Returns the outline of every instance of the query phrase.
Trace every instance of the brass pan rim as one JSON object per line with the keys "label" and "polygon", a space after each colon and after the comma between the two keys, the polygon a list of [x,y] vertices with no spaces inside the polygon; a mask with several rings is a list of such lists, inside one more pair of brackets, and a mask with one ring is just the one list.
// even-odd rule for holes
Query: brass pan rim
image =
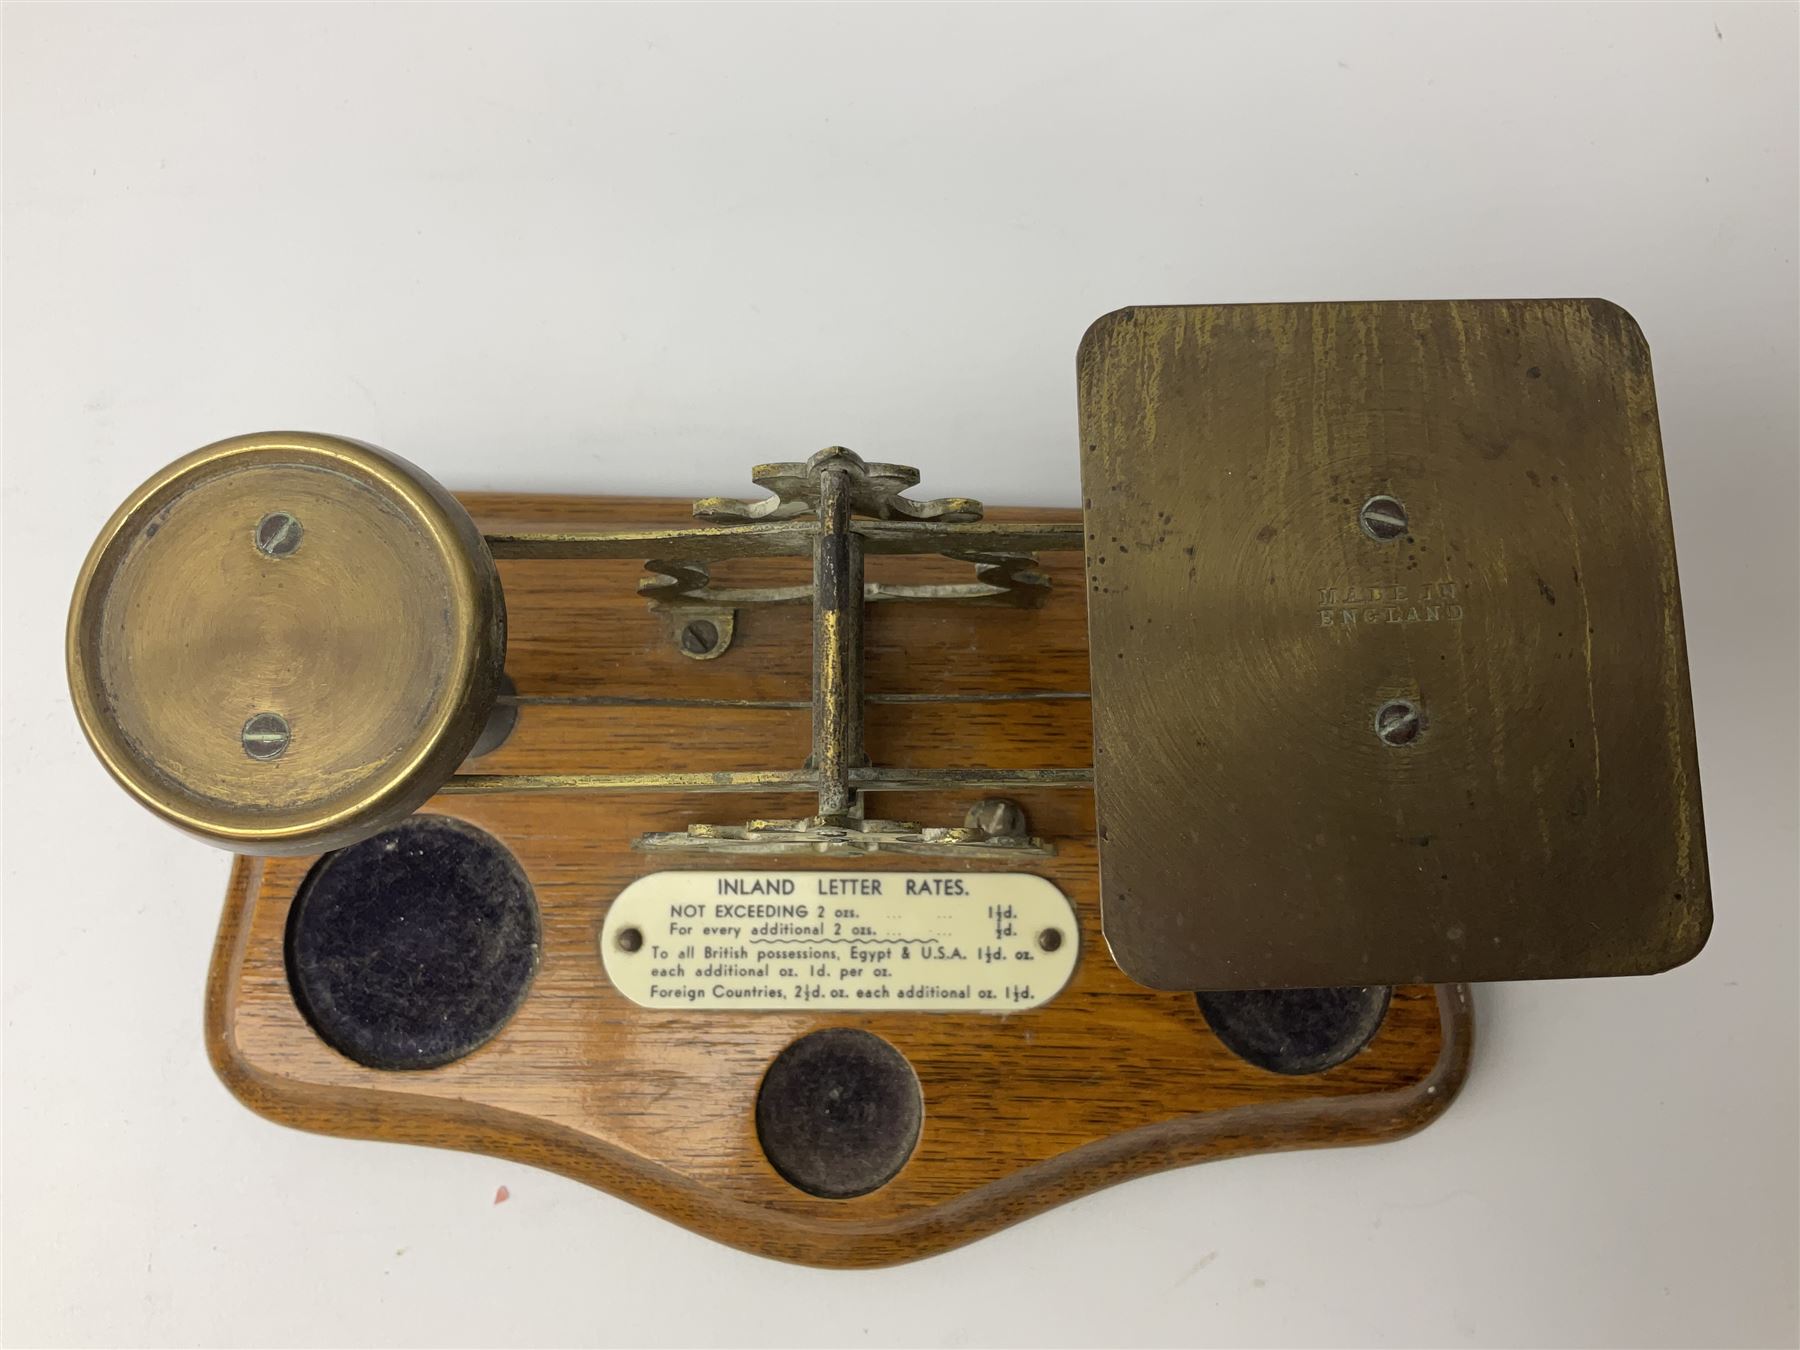
{"label": "brass pan rim", "polygon": [[[66,632],[66,667],[74,710],[85,737],[110,775],[138,801],[165,820],[210,843],[257,856],[308,854],[344,846],[412,813],[440,788],[473,747],[492,707],[504,662],[505,614],[498,570],[480,532],[459,502],[428,475],[397,455],[360,441],[314,432],[274,431],[232,437],[203,447],[164,467],[133,491],[102,528],[77,575]],[[452,641],[445,678],[426,723],[408,750],[342,795],[327,798],[317,806],[275,811],[220,806],[159,773],[136,752],[108,712],[109,695],[97,667],[98,630],[107,588],[144,525],[186,492],[220,475],[262,463],[315,465],[360,481],[424,531],[445,566],[450,588]]]}

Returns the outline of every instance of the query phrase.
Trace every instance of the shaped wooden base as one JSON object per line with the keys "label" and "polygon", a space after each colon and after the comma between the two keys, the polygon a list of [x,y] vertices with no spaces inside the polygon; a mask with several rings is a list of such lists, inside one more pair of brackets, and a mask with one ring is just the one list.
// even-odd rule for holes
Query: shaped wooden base
{"label": "shaped wooden base", "polygon": [[[542,922],[540,964],[520,1007],[492,1040],[456,1062],[423,1072],[366,1069],[321,1042],[295,1004],[283,956],[288,913],[310,859],[238,859],[208,980],[206,1037],[216,1070],[241,1101],[274,1120],[308,1130],[487,1152],[580,1178],[715,1239],[770,1257],[838,1268],[892,1264],[947,1250],[1075,1196],[1143,1173],[1238,1153],[1394,1139],[1427,1123],[1452,1099],[1467,1069],[1472,1022],[1463,986],[1398,987],[1378,1033],[1353,1059],[1314,1075],[1286,1076],[1253,1067],[1219,1042],[1190,995],[1145,990],[1117,971],[1099,930],[1092,794],[1060,789],[1018,794],[1033,832],[1057,845],[1056,857],[1002,862],[925,859],[687,859],[633,852],[637,834],[808,812],[797,797],[537,794],[439,796],[424,809],[472,822],[507,845],[532,882]],[[1069,985],[1045,1007],[1018,1013],[652,1011],[629,1002],[607,981],[596,944],[609,904],[632,879],[669,868],[810,868],[837,870],[1037,873],[1072,900],[1081,926],[1079,963]],[[728,651],[709,661],[682,655],[674,629],[637,597],[632,563],[502,563],[509,622],[508,673],[521,695],[570,701],[526,704],[505,744],[471,764],[483,773],[759,769],[799,765],[808,751],[809,614],[802,605],[742,609]],[[867,617],[868,749],[876,763],[913,767],[1045,768],[1087,765],[1092,750],[1086,700],[884,702],[883,695],[1085,694],[1088,682],[1082,561],[1072,553],[1044,559],[1054,589],[1042,610],[970,609],[951,604],[874,604]],[[904,1055],[924,1094],[918,1146],[891,1182],[852,1199],[819,1199],[792,1186],[764,1157],[755,1122],[758,1088],[773,1059],[801,1035],[828,1027],[864,1028]],[[463,498],[484,530],[668,523],[685,517],[685,502],[473,495]],[[960,825],[972,793],[878,797],[870,814]],[[926,580],[967,570],[938,560],[872,558],[870,580]],[[720,568],[724,581],[760,584],[804,580],[804,563],[767,561]],[[686,706],[679,700],[781,700],[787,707]],[[999,512],[994,519],[1076,519],[1076,512]]]}

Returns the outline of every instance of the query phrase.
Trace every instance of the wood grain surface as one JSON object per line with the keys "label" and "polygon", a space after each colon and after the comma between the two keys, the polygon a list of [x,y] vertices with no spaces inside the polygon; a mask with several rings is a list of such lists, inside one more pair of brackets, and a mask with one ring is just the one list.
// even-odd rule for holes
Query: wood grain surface
{"label": "wood grain surface", "polygon": [[[1464,986],[1402,986],[1377,1037],[1352,1060],[1317,1075],[1288,1078],[1246,1065],[1218,1043],[1189,995],[1145,990],[1115,968],[1100,936],[1092,794],[1082,789],[1021,794],[1033,831],[1056,842],[1056,857],[1008,864],[911,859],[819,859],[825,869],[1031,871],[1053,880],[1076,905],[1082,951],[1072,982],[1047,1006],[1020,1014],[650,1011],[627,1002],[605,979],[596,941],[610,901],[635,877],[675,867],[757,866],[753,860],[653,858],[630,850],[638,832],[809,813],[808,797],[535,794],[437,797],[424,809],[470,820],[507,844],[532,880],[542,915],[542,961],[521,1008],[490,1042],[456,1063],[426,1072],[379,1072],[348,1061],[315,1037],[291,998],[282,955],[287,912],[310,859],[238,859],[207,985],[207,1041],[215,1068],[237,1097],[269,1118],[311,1131],[481,1151],[568,1174],[723,1242],[774,1258],[842,1268],[893,1264],[946,1250],[1081,1194],[1138,1175],[1205,1159],[1275,1149],[1373,1142],[1419,1129],[1450,1102],[1467,1071],[1472,1022]],[[634,563],[502,562],[508,613],[508,671],[521,694],[807,700],[810,614],[803,604],[741,611],[732,648],[716,661],[686,659],[637,595]],[[854,1200],[815,1199],[783,1181],[759,1149],[752,1112],[762,1072],[795,1037],[826,1026],[859,1026],[887,1039],[909,1059],[923,1087],[925,1120],[917,1151],[891,1183]],[[1047,557],[1053,597],[1039,612],[900,603],[872,606],[866,623],[870,693],[1086,691],[1088,674],[1081,558]],[[508,742],[469,767],[485,772],[787,768],[808,752],[807,711],[526,705]],[[1064,767],[1090,763],[1089,704],[1065,701],[870,706],[866,742],[874,763],[913,767]],[[485,531],[684,520],[686,502],[477,494],[463,498]],[[958,825],[973,795],[895,794],[871,800],[869,814]],[[940,560],[870,558],[869,579],[962,579],[967,569]],[[719,572],[733,583],[804,579],[804,560],[735,563]],[[1075,512],[994,511],[995,519],[1078,519]]]}

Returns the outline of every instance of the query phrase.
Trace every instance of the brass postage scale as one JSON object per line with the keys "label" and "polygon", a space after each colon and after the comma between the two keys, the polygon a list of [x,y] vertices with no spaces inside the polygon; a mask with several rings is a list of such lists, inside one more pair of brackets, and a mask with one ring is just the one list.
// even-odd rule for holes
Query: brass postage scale
{"label": "brass postage scale", "polygon": [[140,803],[237,857],[206,991],[206,1037],[217,1072],[253,1110],[303,1129],[478,1150],[568,1173],[724,1242],[795,1262],[864,1267],[933,1254],[1122,1178],[1233,1153],[1390,1139],[1424,1126],[1455,1096],[1470,1059],[1469,981],[1653,973],[1694,956],[1712,919],[1680,602],[1648,351],[1633,320],[1606,302],[1561,300],[1164,307],[1118,310],[1092,326],[1078,355],[1083,509],[986,511],[968,498],[910,496],[919,473],[836,448],[754,470],[755,501],[450,494],[409,463],[357,441],[285,431],[220,441],[159,472],[106,524],[77,581],[68,636],[70,686],[83,729],[108,770]]}

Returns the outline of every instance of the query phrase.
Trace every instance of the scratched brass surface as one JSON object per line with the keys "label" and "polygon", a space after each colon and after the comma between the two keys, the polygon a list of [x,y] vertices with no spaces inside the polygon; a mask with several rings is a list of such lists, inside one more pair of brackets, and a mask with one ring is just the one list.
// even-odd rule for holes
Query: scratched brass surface
{"label": "scratched brass surface", "polygon": [[[1082,343],[1079,367],[1104,932],[1123,970],[1151,987],[1199,989],[1584,976],[1656,972],[1692,957],[1709,933],[1711,908],[1682,617],[1649,353],[1635,321],[1605,301],[1556,300],[1208,306],[1122,310],[1097,321]],[[1377,711],[1392,701],[1416,708],[1421,730],[1409,743],[1387,744],[1376,733]],[[1391,541],[1368,533],[1358,515],[1382,494],[1398,500],[1406,525]]]}
{"label": "scratched brass surface", "polygon": [[[438,485],[395,456],[338,438],[284,432],[234,438],[202,449],[164,470],[139,489],[105,527],[83,567],[72,602],[67,652],[71,694],[84,731],[108,770],[146,806],[208,841],[254,854],[318,852],[369,833],[419,807],[469,752],[491,706],[504,658],[504,613],[496,567],[466,511]],[[246,749],[246,723],[271,712],[287,722],[286,747],[268,759]],[[262,521],[284,514],[299,521],[298,546],[278,554],[257,545]]]}

